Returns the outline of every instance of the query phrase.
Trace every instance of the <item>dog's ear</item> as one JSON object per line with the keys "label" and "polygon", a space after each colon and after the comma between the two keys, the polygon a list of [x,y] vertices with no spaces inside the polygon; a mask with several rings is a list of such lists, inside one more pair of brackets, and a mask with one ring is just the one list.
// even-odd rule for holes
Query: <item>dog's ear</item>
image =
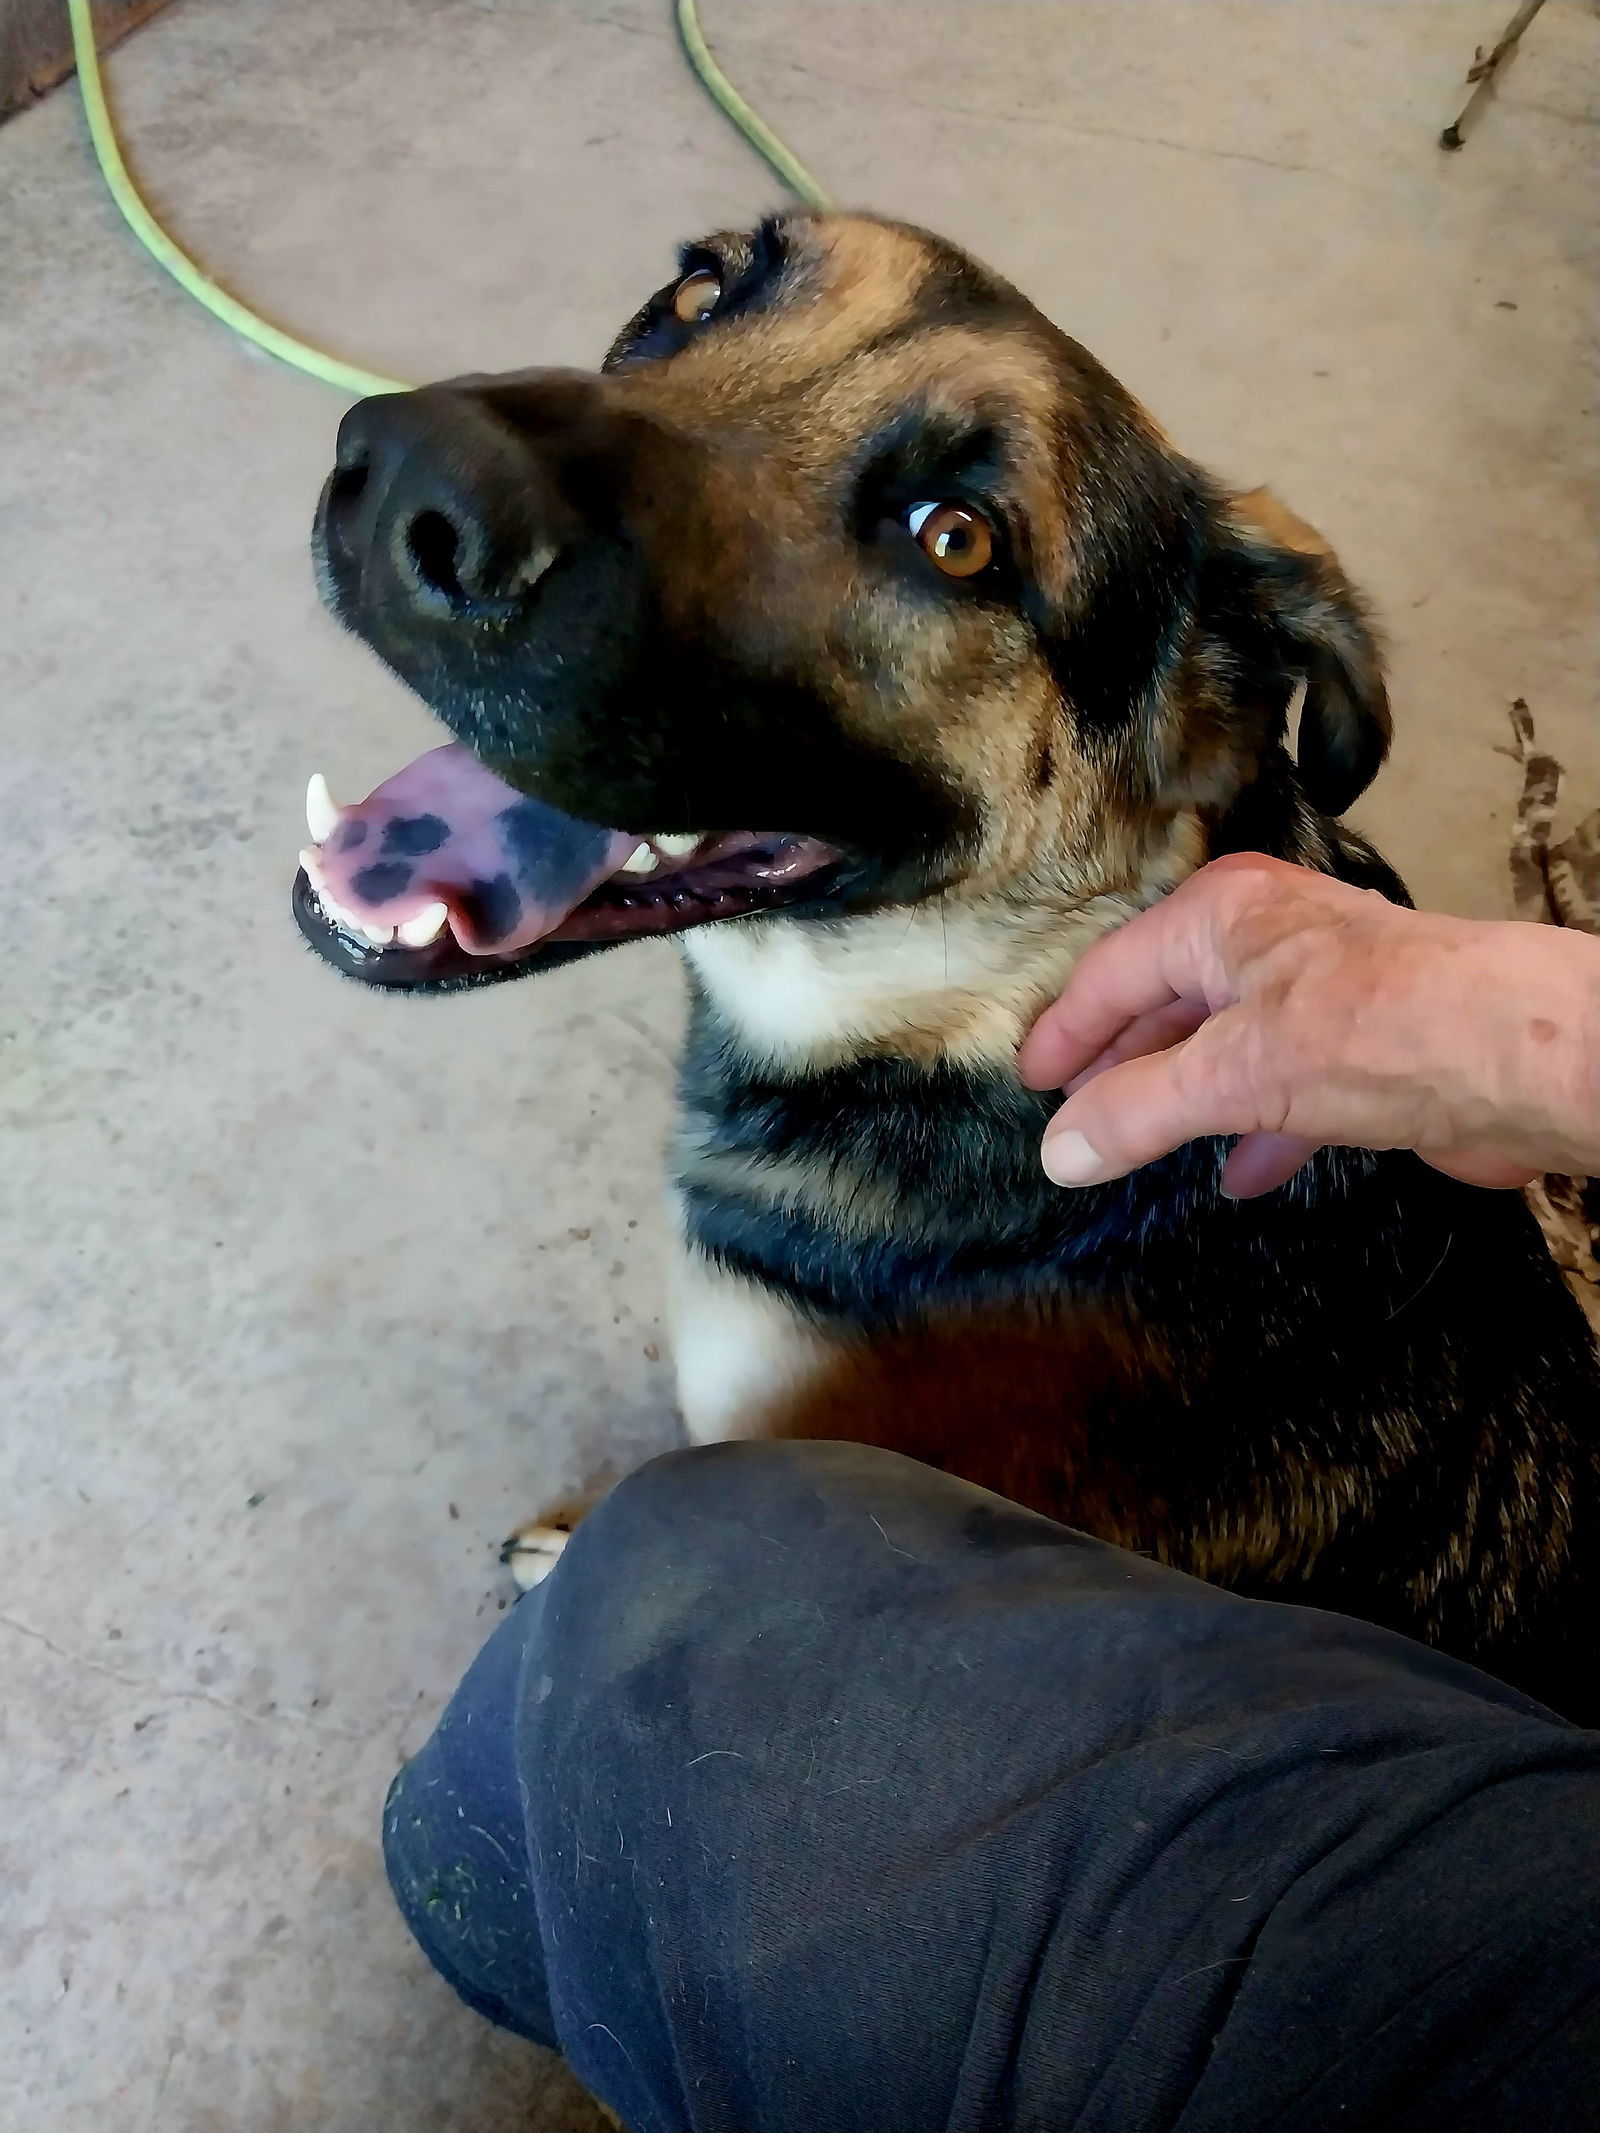
{"label": "dog's ear", "polygon": [[1264,487],[1232,498],[1226,515],[1254,583],[1255,621],[1266,637],[1265,649],[1287,674],[1304,678],[1305,688],[1296,753],[1301,782],[1309,800],[1324,814],[1341,815],[1371,783],[1389,751],[1392,723],[1379,643],[1363,603],[1323,538]]}

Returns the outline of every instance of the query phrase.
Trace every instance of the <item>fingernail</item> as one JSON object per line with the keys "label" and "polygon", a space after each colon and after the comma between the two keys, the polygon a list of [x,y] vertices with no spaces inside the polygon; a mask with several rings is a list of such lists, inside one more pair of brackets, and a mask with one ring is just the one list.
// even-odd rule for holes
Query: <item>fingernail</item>
{"label": "fingernail", "polygon": [[1067,1129],[1045,1138],[1041,1151],[1043,1167],[1051,1181],[1063,1186],[1082,1186],[1102,1181],[1108,1174],[1107,1167],[1099,1153],[1081,1132],[1074,1129]]}

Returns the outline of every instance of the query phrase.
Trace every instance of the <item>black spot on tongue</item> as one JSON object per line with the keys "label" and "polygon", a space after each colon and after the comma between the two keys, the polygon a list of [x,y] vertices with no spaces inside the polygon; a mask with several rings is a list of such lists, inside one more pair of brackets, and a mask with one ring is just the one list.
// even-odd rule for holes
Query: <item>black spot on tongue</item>
{"label": "black spot on tongue", "polygon": [[432,853],[445,844],[451,834],[449,824],[437,814],[423,814],[418,816],[393,818],[384,827],[382,849],[384,856],[418,857]]}
{"label": "black spot on tongue", "polygon": [[352,875],[352,887],[361,899],[375,906],[404,893],[410,883],[414,869],[408,861],[376,861]]}
{"label": "black spot on tongue", "polygon": [[508,937],[518,924],[522,910],[522,899],[509,874],[503,873],[491,879],[476,879],[470,884],[468,909],[476,939],[486,948],[493,947]]}
{"label": "black spot on tongue", "polygon": [[533,903],[564,901],[569,894],[573,874],[591,869],[606,854],[615,832],[561,815],[532,799],[525,799],[499,813],[495,822],[517,878]]}

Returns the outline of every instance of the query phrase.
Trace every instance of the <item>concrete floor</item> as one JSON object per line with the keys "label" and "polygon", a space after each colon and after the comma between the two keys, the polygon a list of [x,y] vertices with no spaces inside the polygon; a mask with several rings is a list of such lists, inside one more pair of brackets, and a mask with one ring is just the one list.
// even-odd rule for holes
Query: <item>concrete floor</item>
{"label": "concrete floor", "polygon": [[[309,771],[354,797],[432,739],[426,717],[317,611],[304,546],[340,403],[325,389],[242,352],[136,253],[95,184],[70,91],[0,130],[0,639],[5,656],[3,1161],[5,1808],[0,1827],[6,2133],[575,2130],[591,2120],[555,2066],[462,2012],[413,1952],[389,1906],[376,1849],[380,1797],[507,1597],[492,1550],[511,1521],[560,1488],[674,1441],[655,1285],[655,1174],[678,999],[671,955],[651,948],[460,1003],[407,1006],[343,987],[301,951],[285,910]],[[706,0],[707,26],[733,75],[843,197],[933,223],[1000,264],[1120,373],[1190,449],[1243,481],[1268,480],[1332,536],[1391,628],[1400,737],[1393,765],[1360,813],[1428,902],[1479,914],[1506,909],[1507,700],[1520,693],[1571,770],[1571,809],[1596,801],[1592,147],[1600,20],[1587,0],[1551,0],[1498,107],[1460,158],[1434,149],[1472,48],[1497,30],[1508,0],[1119,0],[1107,5],[950,0]],[[404,376],[594,357],[687,233],[756,215],[775,189],[687,78],[661,0],[182,0],[112,61],[113,86],[153,202],[224,279],[314,339]]]}

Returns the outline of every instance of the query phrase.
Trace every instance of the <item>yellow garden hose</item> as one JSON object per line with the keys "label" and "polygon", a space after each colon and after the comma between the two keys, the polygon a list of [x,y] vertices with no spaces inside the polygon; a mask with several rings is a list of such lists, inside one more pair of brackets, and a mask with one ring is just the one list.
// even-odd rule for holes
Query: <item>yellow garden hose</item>
{"label": "yellow garden hose", "polygon": [[827,211],[833,203],[814,177],[748,105],[718,65],[705,40],[699,22],[696,0],[676,0],[677,22],[686,54],[699,80],[730,121],[799,199],[816,210]]}
{"label": "yellow garden hose", "polygon": [[[236,334],[278,358],[355,397],[408,390],[406,384],[329,356],[263,319],[206,275],[162,228],[135,187],[122,156],[107,103],[95,40],[90,0],[67,0],[76,68],[94,153],[111,196],[138,241],[182,288]],[[748,105],[720,69],[706,43],[699,24],[695,0],[676,0],[677,23],[691,67],[723,112],[790,189],[808,205],[824,209],[831,203],[808,171]]]}
{"label": "yellow garden hose", "polygon": [[215,283],[187,256],[158,223],[134,185],[121,154],[107,104],[95,44],[90,0],[68,0],[77,73],[94,151],[112,198],[141,245],[191,296],[236,333],[275,356],[355,396],[407,390],[405,384],[345,363],[313,348],[267,322]]}

